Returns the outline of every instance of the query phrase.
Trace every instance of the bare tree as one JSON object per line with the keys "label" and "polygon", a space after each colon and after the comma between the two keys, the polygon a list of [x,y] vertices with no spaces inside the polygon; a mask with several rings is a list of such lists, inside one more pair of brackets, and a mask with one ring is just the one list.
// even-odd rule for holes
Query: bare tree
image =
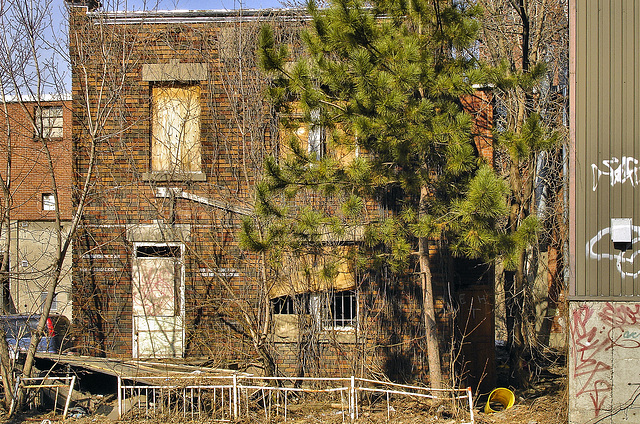
{"label": "bare tree", "polygon": [[[105,124],[121,106],[118,95],[124,82],[113,77],[120,71],[113,46],[118,42],[111,33],[103,33],[102,53],[109,56],[110,64],[102,69],[102,85],[94,91],[86,83],[94,69],[89,70],[86,44],[79,34],[73,34],[68,44],[65,27],[54,27],[53,15],[62,14],[72,20],[81,18],[74,9],[56,10],[53,2],[46,1],[38,3],[4,2],[0,8],[0,20],[5,30],[0,38],[0,51],[2,79],[0,86],[3,103],[2,149],[8,154],[0,180],[2,191],[2,242],[3,262],[2,269],[3,293],[9,293],[8,284],[24,285],[38,274],[42,293],[32,305],[15,305],[15,299],[5,296],[3,311],[39,315],[38,327],[32,332],[31,341],[18,374],[32,377],[36,352],[63,278],[67,278],[73,238],[77,235],[88,197],[92,193],[96,148],[122,130]],[[16,221],[19,208],[31,202],[46,210],[40,219],[53,223],[46,247],[47,253],[37,260],[37,270],[10,266],[8,255],[12,245],[10,226]],[[68,143],[70,139],[68,120],[71,116],[67,89],[70,69],[80,82],[73,96],[74,124],[83,128],[81,148],[73,160],[86,162],[85,172],[71,185],[71,144],[61,144],[62,130]],[[12,412],[20,408],[24,397],[21,391],[15,392],[14,378],[15,356],[10,354],[5,337],[0,338],[0,354],[6,407],[14,405]],[[31,168],[19,165],[16,157],[31,164]],[[50,110],[51,99],[59,101],[55,111]],[[41,184],[37,188],[24,186],[36,180]],[[24,139],[30,140],[25,149]],[[67,49],[70,43],[72,55]]]}
{"label": "bare tree", "polygon": [[[94,206],[85,213],[78,246],[77,324],[83,330],[78,349],[85,354],[108,355],[119,345],[132,343],[132,357],[209,356],[212,365],[227,366],[233,361],[251,365],[258,362],[268,375],[276,371],[269,339],[271,307],[268,291],[272,276],[264,257],[250,255],[238,248],[237,231],[244,217],[253,213],[252,189],[266,156],[276,151],[278,126],[264,96],[267,81],[256,66],[255,55],[258,29],[263,21],[280,21],[274,16],[233,14],[204,23],[194,23],[177,13],[158,14],[154,12],[136,14],[100,12],[79,17],[72,31],[74,89],[89,87],[81,99],[76,129],[87,136],[79,141],[78,170],[84,178],[88,162],[82,155],[92,139],[100,136],[81,126],[91,118],[106,134],[96,143],[99,152],[89,192]],[[172,281],[167,310],[173,321],[155,319],[152,297],[145,297],[146,286],[162,278]],[[118,107],[107,113],[101,123],[99,95],[112,96]],[[171,152],[164,138],[172,130],[181,135],[177,152]],[[286,40],[299,24],[293,20],[282,26],[281,36]],[[162,329],[154,337],[146,330],[154,326]],[[127,309],[130,301],[134,308],[129,322]],[[133,264],[129,273],[128,256]]]}
{"label": "bare tree", "polygon": [[561,183],[566,176],[566,124],[568,65],[568,27],[567,2],[562,0],[517,0],[507,1],[477,0],[484,11],[479,52],[482,58],[502,72],[496,88],[496,133],[498,142],[495,167],[508,178],[511,191],[509,219],[504,228],[508,234],[517,235],[519,241],[502,261],[505,271],[502,275],[505,286],[503,295],[506,303],[506,333],[511,354],[511,373],[518,383],[527,386],[530,376],[522,361],[534,364],[536,355],[542,351],[540,343],[548,343],[551,324],[560,305],[559,295],[564,285],[563,256],[567,234],[564,219],[566,187]]}

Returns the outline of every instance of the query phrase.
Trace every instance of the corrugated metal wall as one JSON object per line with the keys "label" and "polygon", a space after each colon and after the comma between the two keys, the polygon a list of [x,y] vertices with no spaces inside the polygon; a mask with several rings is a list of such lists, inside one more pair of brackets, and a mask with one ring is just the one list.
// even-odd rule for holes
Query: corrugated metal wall
{"label": "corrugated metal wall", "polygon": [[[614,298],[640,295],[640,47],[640,0],[608,0],[604,1],[576,0],[575,55],[576,96],[575,101],[575,241],[575,272],[572,290],[573,298]],[[630,248],[624,251],[614,248],[610,234],[611,218],[631,218],[634,242]]]}

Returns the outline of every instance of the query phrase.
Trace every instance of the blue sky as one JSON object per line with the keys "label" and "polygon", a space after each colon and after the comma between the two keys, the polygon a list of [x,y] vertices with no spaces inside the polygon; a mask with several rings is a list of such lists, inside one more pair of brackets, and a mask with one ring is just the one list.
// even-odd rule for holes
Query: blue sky
{"label": "blue sky", "polygon": [[[179,0],[102,0],[104,5],[118,3],[118,10],[136,10],[136,11],[148,9],[167,10],[230,10],[243,8],[248,9],[279,8],[285,7],[280,0]],[[53,0],[52,7],[52,15],[54,19],[54,27],[61,28],[61,24],[64,14],[64,0]],[[290,2],[304,3],[304,0],[293,0]],[[157,4],[157,8],[153,7]]]}
{"label": "blue sky", "polygon": [[[280,0],[165,0],[102,0],[104,5],[113,4],[118,4],[118,10],[125,10],[136,11],[153,9],[162,10],[230,10],[243,8],[247,9],[280,8],[284,7]],[[53,20],[53,34],[45,36],[50,40],[54,40],[57,45],[66,45],[68,27],[65,26],[66,16],[63,0],[35,0],[46,2],[51,1],[50,6],[51,16]],[[70,90],[70,77],[68,69],[63,71],[68,65],[65,61],[56,59],[55,53],[42,51],[43,57],[53,57],[57,63],[62,74],[62,79],[65,92]],[[290,2],[304,3],[304,0],[290,0]],[[113,10],[113,7],[106,6],[106,9]]]}

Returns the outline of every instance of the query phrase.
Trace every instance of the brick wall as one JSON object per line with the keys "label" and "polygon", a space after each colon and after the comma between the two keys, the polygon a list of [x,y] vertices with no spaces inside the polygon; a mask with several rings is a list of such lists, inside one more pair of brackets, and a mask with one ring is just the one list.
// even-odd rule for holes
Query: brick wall
{"label": "brick wall", "polygon": [[34,137],[34,116],[36,107],[63,106],[63,138],[47,140],[46,144],[51,155],[53,171],[58,189],[61,216],[62,220],[69,220],[72,214],[71,193],[72,184],[71,163],[71,101],[43,101],[38,103],[34,102],[10,102],[3,104],[0,113],[0,174],[5,181],[7,177],[7,157],[11,156],[11,197],[12,203],[11,220],[55,220],[55,211],[43,211],[42,194],[54,192],[51,167],[42,141]]}
{"label": "brick wall", "polygon": [[[111,19],[109,14],[85,14],[76,10],[72,17],[72,45],[74,168],[77,183],[87,175],[92,144],[97,152],[90,195],[74,250],[74,311],[80,352],[101,355],[127,357],[133,355],[132,291],[132,256],[137,240],[132,238],[131,227],[140,224],[154,226],[161,233],[176,224],[189,225],[189,237],[164,240],[184,244],[185,250],[181,265],[184,269],[185,357],[206,359],[210,365],[222,367],[247,366],[261,361],[248,335],[250,324],[242,319],[243,313],[258,314],[259,299],[266,297],[257,281],[260,271],[258,259],[239,248],[238,235],[243,216],[240,212],[252,206],[253,185],[261,172],[265,156],[278,153],[276,122],[263,96],[265,79],[256,69],[252,44],[262,23],[228,14],[224,16],[203,15],[197,22],[185,23],[177,19],[133,20],[124,25],[111,22],[105,34],[91,20]],[[421,322],[421,292],[413,274],[399,276],[371,275],[360,288],[361,322],[351,342],[340,342],[327,333],[307,345],[300,343],[276,343],[271,347],[279,374],[300,374],[303,357],[306,374],[329,375],[389,375],[402,381],[421,377],[426,370],[424,331]],[[143,65],[171,63],[206,63],[207,78],[198,81],[201,92],[201,125],[202,171],[206,179],[157,181],[150,177],[151,91],[154,83],[143,80]],[[443,311],[446,300],[445,267],[437,265],[434,270],[437,303],[442,329],[443,353],[451,332],[449,315]],[[158,188],[165,187],[210,200],[209,204],[180,196],[158,196]],[[285,41],[300,26],[291,18],[280,34]],[[241,58],[227,58],[229,43],[245,50]],[[431,248],[433,264],[444,264],[434,242]],[[89,115],[108,117],[89,128]]]}

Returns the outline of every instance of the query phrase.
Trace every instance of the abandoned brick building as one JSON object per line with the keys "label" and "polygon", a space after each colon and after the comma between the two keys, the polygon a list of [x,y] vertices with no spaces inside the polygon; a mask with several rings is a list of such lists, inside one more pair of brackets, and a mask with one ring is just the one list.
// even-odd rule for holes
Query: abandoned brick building
{"label": "abandoned brick building", "polygon": [[[9,206],[2,211],[8,219],[8,227],[3,225],[0,240],[0,251],[8,250],[10,279],[8,292],[2,296],[2,309],[7,312],[29,314],[40,312],[47,294],[51,265],[55,260],[58,248],[56,235],[60,228],[63,234],[68,231],[72,215],[71,184],[71,100],[63,96],[43,96],[38,100],[31,97],[22,96],[5,99],[0,114],[0,150],[0,174],[9,194],[2,204]],[[62,273],[50,312],[71,318],[71,253],[65,257]],[[56,222],[56,212],[60,213],[60,227]],[[54,195],[56,191],[58,196],[57,203]],[[47,155],[51,154],[51,164]]]}
{"label": "abandoned brick building", "polygon": [[[74,176],[79,187],[90,172],[90,187],[81,228],[74,242],[73,307],[78,352],[113,357],[199,359],[213,366],[245,369],[260,362],[260,349],[270,349],[278,374],[383,375],[410,381],[426,369],[418,284],[412,279],[390,278],[378,284],[363,285],[354,269],[345,263],[332,284],[308,289],[307,302],[322,304],[305,310],[305,318],[296,313],[281,285],[266,291],[258,282],[265,271],[258,255],[240,249],[238,238],[243,218],[253,215],[253,188],[262,171],[264,158],[281,155],[278,118],[264,97],[265,77],[255,66],[256,37],[263,22],[273,22],[280,42],[292,42],[306,21],[291,11],[227,11],[110,13],[74,7],[71,14],[70,37],[73,89]],[[487,345],[475,344],[475,354],[493,358],[492,280],[490,271],[453,276],[452,266],[442,265],[434,272],[443,334],[454,332],[445,306],[455,298],[477,311],[477,322],[484,328],[477,333]],[[300,320],[315,315],[323,330],[312,342],[300,332]],[[473,106],[480,122],[492,122],[487,93],[481,92],[484,101]],[[452,294],[445,283],[457,278],[475,283]],[[484,139],[478,146],[484,155],[491,155],[490,132],[483,123]],[[309,128],[300,127],[297,136],[311,139]],[[434,244],[434,263],[444,263]]]}

